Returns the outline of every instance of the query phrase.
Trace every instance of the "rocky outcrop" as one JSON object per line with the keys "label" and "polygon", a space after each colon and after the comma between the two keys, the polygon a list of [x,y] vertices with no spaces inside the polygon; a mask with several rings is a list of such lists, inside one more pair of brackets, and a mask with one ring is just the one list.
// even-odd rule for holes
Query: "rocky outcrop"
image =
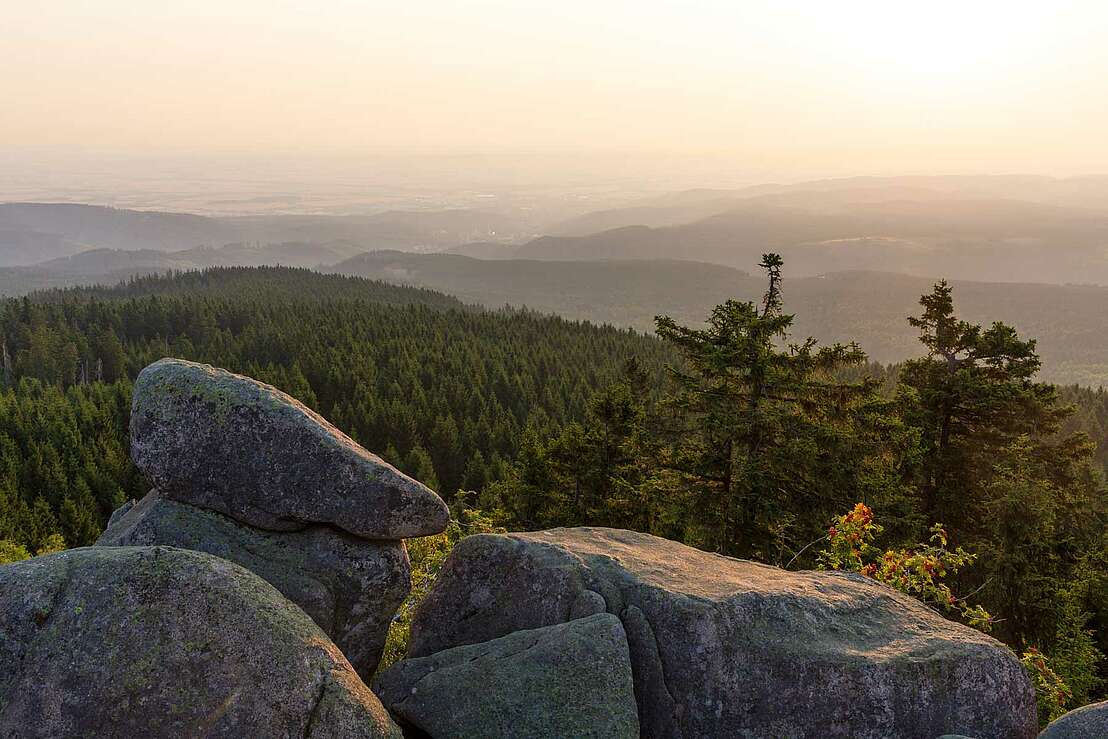
{"label": "rocky outcrop", "polygon": [[380,739],[399,739],[401,733],[340,652],[313,622],[265,581],[240,566],[207,554],[168,547],[94,547],[67,551],[0,567],[0,736],[11,737],[243,737],[247,736]]}
{"label": "rocky outcrop", "polygon": [[1108,737],[1108,701],[1083,706],[1065,714],[1049,724],[1039,736],[1039,739],[1091,739]]}
{"label": "rocky outcrop", "polygon": [[436,739],[522,739],[546,737],[602,737],[606,739],[634,739],[639,736],[631,669],[625,633],[619,619],[606,613],[547,627],[520,631],[487,642],[448,649],[423,658],[404,660],[382,673],[374,684],[374,691],[398,720]]}
{"label": "rocky outcrop", "polygon": [[432,491],[365,450],[317,414],[279,390],[249,378],[209,366],[176,359],[162,359],[145,368],[134,383],[131,419],[131,453],[135,462],[164,496],[218,512],[255,527],[279,531],[300,530],[311,524],[328,524],[363,538],[392,540],[441,533],[450,518],[444,502]]}
{"label": "rocky outcrop", "polygon": [[377,667],[391,620],[410,588],[408,557],[400,542],[362,540],[330,527],[317,525],[293,532],[271,532],[243,525],[221,514],[161,497],[155,490],[137,503],[119,509],[96,544],[102,546],[169,545],[213,554],[236,563],[261,576],[305,612],[336,643],[363,678],[368,679]]}
{"label": "rocky outcrop", "polygon": [[129,502],[114,513],[99,546],[170,545],[214,554],[249,568],[305,610],[344,652],[362,676],[368,678],[376,669],[393,615],[408,593],[411,573],[401,537],[439,533],[450,517],[444,503],[433,491],[381,461],[291,397],[263,383],[213,367],[175,359],[162,359],[143,369],[134,385],[131,422],[131,452],[136,464],[157,486],[141,503]]}
{"label": "rocky outcrop", "polygon": [[1014,654],[994,639],[946,619],[912,599],[861,576],[831,572],[793,572],[710,554],[648,535],[610,529],[578,528],[521,534],[472,536],[457,544],[413,622],[410,657],[423,657],[458,646],[483,642],[601,612],[619,615],[628,639],[643,737],[767,736],[780,737],[933,737],[948,733],[1003,739],[1026,739],[1036,734],[1035,702],[1030,682]]}

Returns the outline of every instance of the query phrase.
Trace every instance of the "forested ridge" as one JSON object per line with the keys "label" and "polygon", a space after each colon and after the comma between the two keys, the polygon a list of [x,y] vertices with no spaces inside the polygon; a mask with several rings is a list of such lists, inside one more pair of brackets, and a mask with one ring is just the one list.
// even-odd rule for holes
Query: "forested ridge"
{"label": "forested ridge", "polygon": [[0,422],[0,536],[38,550],[55,531],[70,545],[91,544],[111,511],[125,499],[145,494],[144,485],[128,462],[126,434],[131,380],[144,365],[168,355],[214,364],[270,382],[319,411],[363,445],[443,491],[482,488],[487,481],[503,478],[527,428],[550,434],[572,419],[581,418],[591,393],[617,377],[624,361],[636,356],[659,372],[669,352],[660,342],[630,331],[598,327],[520,311],[487,312],[470,309],[443,294],[363,280],[280,268],[231,268],[134,280],[112,289],[73,289],[5,302],[0,310],[3,362]]}
{"label": "forested ridge", "polygon": [[147,489],[128,459],[127,432],[131,381],[142,367],[165,355],[206,362],[270,382],[318,411],[362,444],[442,493],[460,520],[517,528],[594,524],[650,532],[712,551],[792,568],[827,566],[861,571],[926,600],[949,616],[986,628],[1023,654],[1048,654],[1044,716],[1103,694],[1103,650],[1108,648],[1108,548],[1103,533],[1108,514],[1102,477],[1108,429],[1108,392],[1040,383],[1035,342],[1001,323],[981,326],[958,320],[953,288],[937,284],[910,319],[921,337],[920,357],[891,368],[867,363],[863,348],[850,344],[823,346],[793,335],[781,261],[767,254],[768,290],[760,302],[726,301],[697,327],[659,316],[656,337],[516,310],[485,311],[431,291],[285,268],[224,268],[131,280],[116,287],[55,290],[5,302],[0,309],[0,539],[32,552],[93,542],[113,508]]}

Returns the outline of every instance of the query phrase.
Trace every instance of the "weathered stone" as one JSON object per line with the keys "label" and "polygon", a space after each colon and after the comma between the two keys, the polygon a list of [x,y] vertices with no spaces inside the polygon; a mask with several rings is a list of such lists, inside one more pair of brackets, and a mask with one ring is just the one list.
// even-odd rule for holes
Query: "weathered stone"
{"label": "weathered stone", "polygon": [[210,553],[244,566],[270,583],[301,608],[331,637],[365,680],[372,676],[381,657],[390,621],[410,589],[409,561],[402,542],[366,541],[326,526],[315,525],[297,532],[271,532],[245,526],[224,515],[161,497],[155,490],[137,503],[128,504],[122,516],[114,514],[108,528],[96,543],[101,546],[131,546],[166,545]]}
{"label": "weathered stone", "polygon": [[1087,705],[1070,711],[1049,724],[1039,736],[1039,739],[1095,739],[1108,737],[1108,701]]}
{"label": "weathered stone", "polygon": [[437,739],[523,739],[583,737],[638,739],[639,732],[631,668],[624,630],[617,616],[603,613],[557,625],[516,632],[487,642],[448,649],[426,657],[401,661],[378,676],[373,689],[397,720]]}
{"label": "weathered stone", "polygon": [[830,572],[793,572],[707,553],[652,536],[613,529],[580,528],[518,534],[471,536],[457,544],[414,620],[409,657],[421,657],[455,646],[488,641],[516,631],[566,622],[589,601],[586,590],[600,595],[609,613],[621,616],[629,642],[643,737],[765,736],[782,737],[934,737],[948,732],[1002,739],[1026,739],[1036,734],[1035,700],[1030,681],[1012,651],[982,633],[948,620],[917,601],[859,575]]}
{"label": "weathered stone", "polygon": [[238,565],[207,554],[168,547],[89,547],[0,566],[0,737],[243,737],[400,738],[399,730],[332,641],[299,609],[266,582]]}
{"label": "weathered stone", "polygon": [[398,539],[442,532],[450,517],[444,502],[432,491],[365,450],[327,421],[286,394],[266,384],[210,366],[174,359],[162,359],[145,368],[134,383],[131,419],[131,454],[136,464],[165,496],[224,513],[244,523],[271,530],[297,530],[313,523],[327,523],[368,539]]}

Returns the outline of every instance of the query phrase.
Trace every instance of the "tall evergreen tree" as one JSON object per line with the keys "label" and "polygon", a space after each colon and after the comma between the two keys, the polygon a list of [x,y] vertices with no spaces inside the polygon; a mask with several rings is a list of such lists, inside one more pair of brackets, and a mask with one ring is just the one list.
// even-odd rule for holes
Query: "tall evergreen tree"
{"label": "tall evergreen tree", "polygon": [[670,369],[677,388],[666,402],[675,419],[674,439],[664,464],[678,475],[677,495],[687,496],[700,517],[688,537],[703,547],[729,554],[774,561],[825,524],[834,511],[868,495],[860,471],[867,451],[859,445],[855,425],[863,420],[865,408],[874,401],[872,382],[846,383],[833,378],[832,373],[843,366],[862,363],[866,355],[854,344],[818,348],[812,338],[798,344],[787,343],[794,316],[782,312],[781,276],[782,260],[777,254],[766,254],[761,263],[770,283],[760,305],[732,300],[714,308],[705,329],[683,327],[665,315],[656,319],[658,335],[678,348],[686,363]]}
{"label": "tall evergreen tree", "polygon": [[[997,321],[987,328],[960,320],[955,314],[951,287],[944,280],[921,298],[922,314],[908,319],[919,331],[929,355],[903,364],[898,397],[905,420],[919,431],[920,461],[910,472],[925,521],[943,521],[953,540],[980,555],[976,565],[961,575],[963,590],[978,590],[988,610],[1001,615],[995,631],[1008,642],[1020,646],[1036,646],[1050,653],[1054,647],[1079,637],[1084,624],[1074,625],[1073,591],[1087,560],[1101,550],[1106,514],[1103,486],[1092,466],[1093,445],[1083,433],[1060,433],[1073,408],[1062,403],[1054,386],[1034,380],[1040,364],[1034,341],[1021,339],[1013,328]],[[1069,623],[1069,633],[1059,633],[1057,624]]]}
{"label": "tall evergreen tree", "polygon": [[943,280],[921,299],[922,315],[908,318],[911,325],[920,330],[920,339],[928,351],[927,356],[904,363],[900,375],[900,396],[906,420],[920,432],[922,466],[918,478],[923,518],[961,527],[983,518],[983,492],[1002,453],[1022,436],[1043,440],[1054,434],[1070,411],[1059,402],[1055,387],[1032,379],[1041,366],[1034,340],[1022,340],[1013,328],[997,321],[987,328],[960,320],[954,314],[952,288]]}

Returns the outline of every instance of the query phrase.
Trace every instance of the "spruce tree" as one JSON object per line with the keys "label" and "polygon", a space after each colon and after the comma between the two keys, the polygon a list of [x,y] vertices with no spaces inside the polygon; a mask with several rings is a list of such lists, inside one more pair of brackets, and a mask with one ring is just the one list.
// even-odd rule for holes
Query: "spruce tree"
{"label": "spruce tree", "polygon": [[782,312],[782,258],[768,253],[759,265],[767,272],[768,288],[760,304],[730,300],[714,309],[704,329],[684,327],[665,315],[656,319],[657,334],[680,350],[685,364],[669,369],[677,387],[665,404],[673,415],[673,441],[663,464],[676,475],[674,491],[699,518],[685,537],[699,546],[728,554],[777,561],[807,537],[824,528],[832,513],[868,496],[861,474],[867,453],[856,430],[873,398],[874,384],[868,380],[852,384],[834,379],[835,370],[864,362],[865,355],[855,344],[818,347],[813,339],[789,344],[793,316]]}
{"label": "spruce tree", "polygon": [[944,280],[921,298],[922,314],[908,319],[919,331],[928,356],[904,363],[898,395],[905,421],[917,430],[920,441],[919,463],[907,472],[916,489],[923,520],[944,522],[952,540],[979,555],[976,565],[961,576],[962,591],[978,591],[987,608],[1000,617],[994,632],[1008,643],[1023,647],[1035,646],[1051,654],[1081,633],[1082,623],[1060,636],[1057,624],[1075,621],[1072,591],[1085,578],[1083,562],[1103,551],[1102,533],[1107,520],[1103,486],[1092,466],[1093,445],[1083,433],[1061,433],[1072,408],[1062,403],[1054,386],[1034,380],[1040,364],[1034,340],[1021,339],[1013,328],[997,321],[987,328],[960,320],[955,314],[951,287]]}
{"label": "spruce tree", "polygon": [[920,503],[924,520],[943,522],[962,532],[985,514],[983,492],[1004,452],[1024,435],[1041,441],[1055,434],[1070,411],[1059,402],[1055,387],[1032,379],[1041,366],[1034,340],[1022,340],[1013,328],[997,321],[987,328],[958,319],[954,313],[952,288],[943,280],[921,298],[922,314],[907,320],[920,331],[920,340],[928,350],[927,356],[904,363],[900,377],[900,397],[905,419],[920,432],[922,464],[918,476]]}

